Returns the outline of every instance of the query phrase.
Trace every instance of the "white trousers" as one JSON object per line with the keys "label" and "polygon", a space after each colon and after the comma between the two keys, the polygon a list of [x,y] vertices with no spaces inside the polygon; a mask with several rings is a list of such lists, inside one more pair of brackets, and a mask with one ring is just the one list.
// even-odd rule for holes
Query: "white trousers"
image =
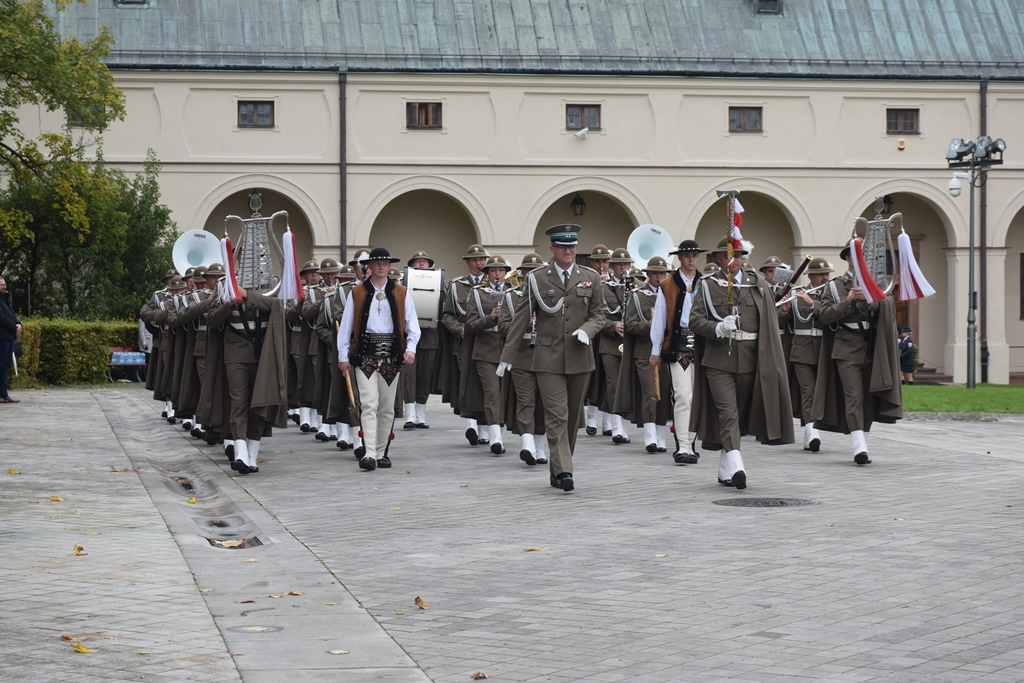
{"label": "white trousers", "polygon": [[354,371],[361,407],[361,424],[363,435],[363,444],[366,450],[366,455],[375,459],[383,458],[390,434],[392,430],[395,416],[395,400],[399,384],[399,376],[389,386],[379,372],[374,372],[368,379],[360,368]]}
{"label": "white trousers", "polygon": [[675,432],[679,442],[679,453],[693,454],[692,444],[696,435],[689,431],[690,418],[694,378],[694,364],[690,363],[685,370],[680,362],[669,364],[672,386],[674,405],[674,422]]}

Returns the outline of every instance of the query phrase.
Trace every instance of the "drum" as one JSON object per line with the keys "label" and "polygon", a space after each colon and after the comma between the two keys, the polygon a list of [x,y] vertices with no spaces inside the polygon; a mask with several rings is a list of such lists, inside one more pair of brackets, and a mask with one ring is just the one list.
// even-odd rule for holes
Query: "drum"
{"label": "drum", "polygon": [[404,283],[411,295],[417,314],[420,327],[424,329],[436,329],[439,325],[445,292],[445,269],[421,269],[406,267],[404,271]]}

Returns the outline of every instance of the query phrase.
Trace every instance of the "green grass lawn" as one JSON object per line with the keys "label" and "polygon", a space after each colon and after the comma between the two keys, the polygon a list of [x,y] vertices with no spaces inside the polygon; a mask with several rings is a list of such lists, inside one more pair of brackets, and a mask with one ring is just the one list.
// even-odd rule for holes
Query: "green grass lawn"
{"label": "green grass lawn", "polygon": [[908,412],[982,413],[1024,413],[1024,385],[1001,385],[977,384],[976,388],[970,390],[964,386],[930,386],[916,385],[903,387],[904,410]]}

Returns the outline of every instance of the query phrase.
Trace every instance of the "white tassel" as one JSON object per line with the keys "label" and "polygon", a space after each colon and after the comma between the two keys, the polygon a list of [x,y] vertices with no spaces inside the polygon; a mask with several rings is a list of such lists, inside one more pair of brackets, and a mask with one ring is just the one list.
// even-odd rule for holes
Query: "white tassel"
{"label": "white tassel", "polygon": [[935,294],[934,288],[928,283],[913,254],[911,240],[905,232],[901,232],[898,238],[899,262],[899,299],[904,301],[924,298]]}

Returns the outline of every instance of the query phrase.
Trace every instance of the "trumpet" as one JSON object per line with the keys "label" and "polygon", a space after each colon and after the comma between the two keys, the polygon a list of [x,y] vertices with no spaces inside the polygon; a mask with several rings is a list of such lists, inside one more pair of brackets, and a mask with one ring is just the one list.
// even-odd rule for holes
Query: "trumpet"
{"label": "trumpet", "polygon": [[795,300],[800,292],[805,292],[809,294],[823,289],[829,285],[829,281],[815,287],[809,288],[798,287],[791,290],[792,294],[776,302],[775,305],[777,307]]}

